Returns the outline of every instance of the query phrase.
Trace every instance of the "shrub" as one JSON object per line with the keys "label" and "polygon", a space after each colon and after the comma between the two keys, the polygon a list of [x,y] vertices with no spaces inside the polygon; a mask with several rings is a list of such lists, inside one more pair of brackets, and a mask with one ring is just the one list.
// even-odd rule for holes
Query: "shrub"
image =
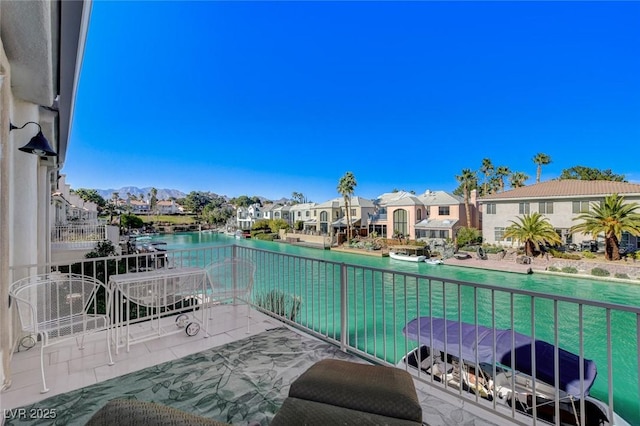
{"label": "shrub", "polygon": [[575,274],[578,272],[577,268],[569,266],[566,266],[561,269],[561,272],[566,273]]}
{"label": "shrub", "polygon": [[549,266],[547,269],[549,271],[554,272],[558,272],[561,270],[558,268],[553,266]]}
{"label": "shrub", "polygon": [[610,272],[607,270],[602,268],[596,267],[591,270],[591,274],[595,276],[603,277],[610,276]]}
{"label": "shrub", "polygon": [[587,251],[586,251],[582,253],[583,257],[587,259],[592,259],[596,258],[596,255],[594,253]]}
{"label": "shrub", "polygon": [[252,238],[254,238],[258,240],[271,241],[273,241],[275,238],[276,234],[268,233],[257,233],[252,236]]}
{"label": "shrub", "polygon": [[552,249],[548,252],[555,258],[567,259],[574,260],[580,260],[581,256],[577,254],[568,253],[557,251],[559,250]]}
{"label": "shrub", "polygon": [[629,279],[629,276],[625,273],[615,273],[615,278],[625,279]]}
{"label": "shrub", "polygon": [[265,294],[259,294],[255,297],[255,301],[258,306],[266,310],[270,311],[279,316],[285,317],[287,319],[294,321],[299,313],[301,305],[301,301],[300,297],[288,295],[281,291],[277,290],[272,290]]}

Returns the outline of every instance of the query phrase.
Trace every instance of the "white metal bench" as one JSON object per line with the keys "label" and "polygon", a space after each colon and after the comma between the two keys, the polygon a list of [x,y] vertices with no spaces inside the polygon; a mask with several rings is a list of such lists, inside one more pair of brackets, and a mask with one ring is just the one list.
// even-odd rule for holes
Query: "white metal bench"
{"label": "white metal bench", "polygon": [[68,273],[51,272],[53,273],[31,276],[14,282],[9,289],[10,298],[17,308],[23,332],[41,341],[41,349],[40,360],[43,386],[42,393],[48,392],[45,376],[44,348],[74,338],[79,348],[83,350],[84,336],[95,332],[104,331],[107,345],[109,365],[114,365],[111,353],[110,322],[109,314],[112,306],[112,295],[110,290],[100,281],[91,277]]}

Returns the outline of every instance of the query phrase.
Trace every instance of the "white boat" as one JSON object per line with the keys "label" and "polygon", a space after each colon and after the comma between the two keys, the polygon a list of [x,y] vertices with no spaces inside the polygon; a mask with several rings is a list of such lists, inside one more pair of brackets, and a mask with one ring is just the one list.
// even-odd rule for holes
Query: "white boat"
{"label": "white boat", "polygon": [[440,265],[444,264],[444,261],[442,259],[436,258],[427,258],[426,260],[425,258],[425,263],[433,265]]}
{"label": "white boat", "polygon": [[[609,418],[609,406],[589,394],[597,373],[595,362],[550,344],[510,330],[492,328],[434,317],[422,316],[411,321],[404,327],[403,333],[409,340],[430,343],[420,345],[401,359],[397,366],[419,376],[431,375],[436,382],[446,382],[448,386],[475,394],[488,401],[496,408],[503,407],[518,414],[536,418],[541,423],[580,426],[583,419],[585,425],[614,426],[629,426],[627,422],[613,411],[613,418]],[[559,376],[557,378],[554,369],[554,357],[557,350]],[[536,355],[535,370],[531,361],[534,350]],[[556,408],[560,414],[559,423],[555,422]],[[584,420],[581,410],[584,403]]]}
{"label": "white boat", "polygon": [[422,262],[426,260],[426,256],[422,255],[409,254],[405,253],[396,252],[390,251],[389,255],[392,259],[416,262]]}

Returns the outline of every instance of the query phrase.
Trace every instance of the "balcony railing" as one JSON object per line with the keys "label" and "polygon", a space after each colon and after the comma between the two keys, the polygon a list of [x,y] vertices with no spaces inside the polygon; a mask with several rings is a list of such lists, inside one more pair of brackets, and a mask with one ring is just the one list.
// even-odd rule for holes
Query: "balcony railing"
{"label": "balcony railing", "polygon": [[90,249],[94,247],[96,243],[109,238],[107,224],[99,224],[79,224],[57,225],[51,231],[51,242],[52,248],[57,249],[63,248],[66,249]]}
{"label": "balcony railing", "polygon": [[[484,284],[467,282],[297,256],[240,246],[230,245],[148,254],[96,259],[83,259],[74,264],[32,265],[13,269],[14,279],[55,269],[89,275],[107,283],[110,275],[134,271],[165,267],[203,266],[230,257],[250,258],[256,266],[253,302],[255,307],[287,324],[297,327],[315,336],[377,363],[395,365],[418,344],[403,336],[403,327],[414,318],[428,316],[493,328],[511,329],[577,354],[581,365],[589,358],[598,364],[599,374],[590,394],[608,405],[608,418],[613,419],[613,409],[634,424],[640,423],[638,372],[640,368],[640,308]],[[415,370],[418,379],[440,396],[473,406],[488,416],[520,424],[537,424],[535,403],[532,417],[523,416],[514,406],[510,407],[482,398],[478,395],[436,380],[428,374]],[[555,377],[559,376],[559,357],[557,349],[552,357]],[[584,399],[575,402],[576,407],[585,413]],[[531,362],[534,367],[538,361],[536,351],[532,351]],[[584,388],[584,372],[581,368],[579,387]],[[533,375],[534,388],[544,385]],[[444,353],[462,360],[462,353]],[[275,299],[281,300],[277,305],[263,303]],[[561,424],[560,416],[556,415],[552,423]],[[580,425],[586,424],[584,416],[577,420]],[[557,406],[560,396],[556,391],[555,398]]]}

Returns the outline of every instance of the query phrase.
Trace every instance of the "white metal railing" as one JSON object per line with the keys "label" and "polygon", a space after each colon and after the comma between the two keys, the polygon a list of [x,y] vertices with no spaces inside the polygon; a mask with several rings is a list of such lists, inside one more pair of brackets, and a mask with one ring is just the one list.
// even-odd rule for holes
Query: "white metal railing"
{"label": "white metal railing", "polygon": [[[567,350],[577,355],[581,364],[587,359],[593,359],[598,365],[599,375],[590,394],[607,404],[606,415],[612,420],[615,411],[633,424],[640,424],[638,372],[640,368],[640,307],[623,305],[548,294],[481,283],[474,283],[323,260],[233,245],[203,248],[96,259],[83,259],[73,264],[32,265],[13,269],[14,280],[32,274],[58,270],[88,275],[107,283],[110,275],[167,267],[204,266],[212,262],[232,257],[248,258],[256,265],[253,299],[255,307],[287,324],[300,328],[315,336],[377,363],[395,365],[418,344],[402,335],[403,327],[414,318],[426,316],[494,328],[511,329]],[[455,388],[419,370],[414,372],[419,380],[444,397],[472,405],[504,420],[521,424],[538,424],[536,403],[531,409],[533,417],[524,416],[514,407],[499,406],[495,398],[490,401],[460,387]],[[559,359],[557,349],[553,357],[553,370],[558,378]],[[557,409],[551,424],[562,424]],[[574,404],[585,413],[584,398]],[[543,385],[533,374],[533,389]],[[557,392],[552,397],[557,408],[561,397]],[[535,369],[537,354],[532,350],[531,362]],[[580,387],[584,386],[584,371],[580,368]],[[462,359],[461,353],[449,352],[444,354]],[[576,421],[582,426],[588,421],[582,416]]]}
{"label": "white metal railing", "polygon": [[51,243],[53,248],[66,247],[92,247],[95,243],[109,238],[106,224],[93,223],[91,224],[79,224],[57,225],[52,228],[51,233]]}

